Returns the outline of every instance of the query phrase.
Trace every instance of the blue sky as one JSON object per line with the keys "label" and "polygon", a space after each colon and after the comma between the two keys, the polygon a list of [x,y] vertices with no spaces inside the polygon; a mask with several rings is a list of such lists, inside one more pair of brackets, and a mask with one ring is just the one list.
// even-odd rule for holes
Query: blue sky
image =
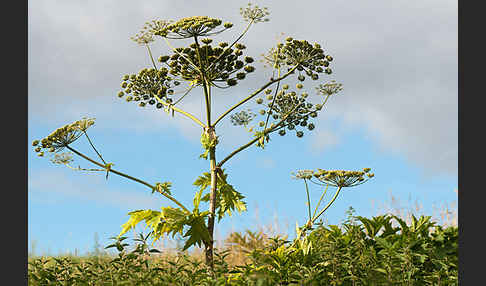
{"label": "blue sky", "polygon": [[[273,136],[269,145],[263,150],[253,147],[241,152],[225,165],[231,183],[246,196],[248,211],[218,223],[218,231],[222,236],[233,229],[241,230],[272,222],[277,215],[280,225],[292,232],[296,221],[303,223],[306,217],[306,197],[303,182],[291,179],[291,173],[301,169],[360,169],[370,166],[377,177],[360,186],[344,190],[324,218],[331,224],[342,221],[349,206],[354,207],[359,215],[369,216],[378,213],[377,204],[388,202],[390,192],[404,203],[417,200],[432,215],[434,205],[457,201],[457,121],[457,2],[429,1],[414,3],[406,1],[346,4],[336,1],[310,1],[307,7],[296,7],[289,1],[262,1],[256,3],[269,8],[271,21],[253,26],[242,42],[248,46],[248,53],[256,58],[274,45],[281,33],[319,43],[334,57],[333,66],[334,73],[322,81],[336,80],[343,83],[344,90],[330,99],[316,124],[316,129],[301,138]],[[58,127],[86,116],[96,118],[96,123],[88,133],[105,159],[115,164],[116,169],[149,182],[172,181],[175,197],[188,206],[196,188],[191,183],[203,172],[207,171],[209,162],[198,158],[202,151],[199,141],[200,127],[180,116],[171,117],[159,110],[142,109],[116,97],[123,74],[136,72],[150,63],[145,50],[129,40],[149,20],[205,15],[222,18],[235,24],[235,30],[217,37],[232,40],[245,26],[237,11],[247,1],[235,1],[223,6],[221,1],[213,1],[207,5],[192,1],[145,1],[140,4],[120,1],[87,1],[76,3],[45,1],[29,1],[29,141],[45,137]],[[117,234],[129,211],[170,205],[169,201],[152,194],[143,186],[113,175],[106,181],[103,173],[78,172],[56,165],[28,150],[28,228],[29,242],[35,241],[37,254],[92,250],[94,233],[98,233],[101,245],[106,245],[109,237]],[[257,72],[229,94],[216,94],[215,111],[219,113],[245,96],[245,90],[254,90],[264,83],[270,71],[257,64]],[[221,138],[217,156],[221,158],[250,139],[244,128],[231,126],[228,118],[217,131]],[[182,106],[196,115],[202,112],[200,93],[194,92]],[[73,146],[95,157],[93,152],[81,138]],[[154,54],[167,53],[167,46],[159,40],[153,46]],[[87,161],[76,157],[75,164],[92,168]],[[319,196],[318,186],[311,186],[315,202]],[[325,18],[318,11],[326,11]],[[247,108],[257,107],[252,102]]]}

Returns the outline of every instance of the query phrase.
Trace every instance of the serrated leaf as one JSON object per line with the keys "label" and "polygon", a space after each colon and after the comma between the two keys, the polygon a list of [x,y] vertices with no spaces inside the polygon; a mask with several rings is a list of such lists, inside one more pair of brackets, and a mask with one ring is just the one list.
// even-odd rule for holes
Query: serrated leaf
{"label": "serrated leaf", "polygon": [[199,186],[201,191],[205,189],[209,186],[211,185],[211,174],[207,172],[204,172],[201,177],[200,175],[192,185]]}
{"label": "serrated leaf", "polygon": [[190,227],[188,231],[184,235],[184,237],[189,237],[186,242],[183,248],[183,251],[187,250],[190,247],[196,244],[201,248],[201,243],[210,241],[210,235],[208,230],[205,224],[204,216],[196,216],[192,215],[192,217],[188,223]]}

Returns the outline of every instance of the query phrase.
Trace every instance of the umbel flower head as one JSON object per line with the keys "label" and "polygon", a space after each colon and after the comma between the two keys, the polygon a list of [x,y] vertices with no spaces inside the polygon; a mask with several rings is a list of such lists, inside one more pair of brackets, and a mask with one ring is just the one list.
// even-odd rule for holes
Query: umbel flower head
{"label": "umbel flower head", "polygon": [[342,90],[342,84],[338,83],[336,83],[333,79],[330,83],[322,84],[321,84],[317,87],[316,88],[318,92],[319,93],[323,95],[330,95],[335,94]]}
{"label": "umbel flower head", "polygon": [[252,112],[249,110],[246,111],[244,110],[241,111],[236,113],[232,115],[231,116],[231,121],[234,126],[238,126],[240,125],[247,126],[252,120],[256,115]]}
{"label": "umbel flower head", "polygon": [[[264,107],[259,112],[259,114],[265,117],[269,116],[270,122],[277,124],[280,120],[285,120],[279,127],[278,133],[282,136],[286,135],[289,132],[295,132],[296,136],[300,138],[304,136],[304,131],[311,131],[315,129],[315,124],[311,121],[318,116],[318,114],[322,108],[322,104],[314,104],[309,101],[308,94],[300,90],[305,86],[300,83],[295,86],[295,89],[291,89],[289,85],[285,84],[273,94],[271,89],[267,89],[265,92],[266,96],[262,98],[257,98],[256,103]],[[265,122],[259,126],[261,127],[265,126]]]}
{"label": "umbel flower head", "polygon": [[90,118],[84,118],[81,120],[79,120],[72,123],[59,128],[46,137],[40,140],[34,140],[32,144],[39,156],[43,156],[44,154],[43,148],[52,153],[60,151],[70,144],[77,140],[85,131],[95,123],[94,119]]}
{"label": "umbel flower head", "polygon": [[311,45],[307,40],[297,40],[290,37],[285,39],[285,43],[278,43],[277,46],[272,48],[264,57],[263,61],[273,67],[278,68],[283,66],[287,66],[289,70],[296,65],[299,72],[298,80],[304,81],[306,76],[307,76],[314,80],[318,79],[320,73],[332,74],[332,70],[328,67],[333,58],[329,55],[325,55],[324,51],[318,43]]}
{"label": "umbel flower head", "polygon": [[158,61],[164,64],[169,68],[169,74],[183,81],[191,82],[191,85],[201,85],[202,82],[200,70],[205,70],[206,78],[213,86],[223,88],[236,85],[240,81],[246,78],[246,75],[255,71],[255,67],[250,64],[254,62],[253,57],[243,56],[246,46],[240,43],[233,46],[233,48],[229,48],[227,42],[221,42],[216,45],[212,45],[212,39],[206,38],[201,41],[205,44],[199,47],[194,43],[188,47],[175,49],[176,53],[171,56],[160,56]]}
{"label": "umbel flower head", "polygon": [[265,6],[263,9],[259,8],[256,4],[253,8],[251,3],[248,3],[248,6],[245,8],[240,8],[240,13],[243,17],[245,21],[249,22],[252,21],[255,23],[261,22],[265,22],[269,21],[269,18],[265,17],[270,14]]}
{"label": "umbel flower head", "polygon": [[311,181],[315,178],[322,183],[337,187],[351,187],[356,186],[362,184],[375,176],[373,173],[368,173],[372,170],[369,168],[365,168],[361,171],[330,170],[317,169],[317,171],[309,170],[300,170],[293,176],[297,179],[306,179]]}
{"label": "umbel flower head", "polygon": [[122,97],[127,94],[125,98],[127,102],[140,102],[139,105],[144,106],[148,104],[152,105],[156,103],[157,108],[161,108],[164,104],[156,102],[155,95],[159,98],[170,104],[172,101],[170,95],[174,94],[174,87],[178,86],[180,83],[168,75],[169,70],[164,67],[158,70],[151,68],[145,68],[140,70],[138,74],[123,75],[121,87],[125,90],[118,92],[118,97]]}
{"label": "umbel flower head", "polygon": [[208,36],[217,34],[234,26],[230,23],[225,23],[223,29],[216,31],[214,30],[222,24],[222,20],[220,19],[211,18],[207,16],[195,16],[183,18],[173,23],[167,24],[166,26],[156,30],[153,34],[172,39],[182,39]]}

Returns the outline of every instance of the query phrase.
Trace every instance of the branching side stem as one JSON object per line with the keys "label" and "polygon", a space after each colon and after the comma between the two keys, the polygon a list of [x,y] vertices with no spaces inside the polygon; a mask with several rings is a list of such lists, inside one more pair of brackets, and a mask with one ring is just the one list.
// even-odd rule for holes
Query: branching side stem
{"label": "branching side stem", "polygon": [[[108,171],[118,175],[134,181],[144,185],[148,187],[152,190],[156,187],[144,181],[134,177],[128,175],[110,168]],[[74,153],[87,160],[94,164],[103,168],[106,169],[106,163],[105,165],[98,162],[81,153],[69,146],[65,147]],[[190,211],[186,208],[179,202],[176,199],[169,195],[164,193],[160,193],[167,198],[172,201],[188,213],[190,213]]]}

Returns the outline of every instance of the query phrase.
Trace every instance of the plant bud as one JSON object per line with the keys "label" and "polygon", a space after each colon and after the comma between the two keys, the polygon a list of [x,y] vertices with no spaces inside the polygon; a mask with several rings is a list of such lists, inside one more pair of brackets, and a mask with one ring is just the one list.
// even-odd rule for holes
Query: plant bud
{"label": "plant bud", "polygon": [[298,89],[302,89],[303,88],[303,84],[299,83],[297,84],[296,85],[297,90]]}
{"label": "plant bud", "polygon": [[244,59],[246,63],[250,63],[254,62],[254,59],[251,57],[245,57],[245,59]]}
{"label": "plant bud", "polygon": [[244,70],[249,73],[253,72],[255,69],[253,66],[245,66]]}
{"label": "plant bud", "polygon": [[289,87],[289,85],[287,84],[285,84],[281,87],[285,90],[287,90]]}
{"label": "plant bud", "polygon": [[229,79],[225,82],[227,82],[228,86],[235,86],[237,83],[238,82],[234,79]]}
{"label": "plant bud", "polygon": [[39,140],[35,140],[32,142],[32,146],[37,146],[39,144]]}
{"label": "plant bud", "polygon": [[309,123],[307,127],[309,130],[313,130],[315,127],[313,123]]}
{"label": "plant bud", "polygon": [[267,101],[268,99],[269,101],[273,99],[273,96],[272,95],[268,95],[267,97]]}
{"label": "plant bud", "polygon": [[238,79],[243,80],[244,79],[246,74],[242,72],[241,73],[237,73],[236,76]]}
{"label": "plant bud", "polygon": [[265,115],[266,111],[265,113],[265,109],[264,111],[263,109],[258,112],[260,113],[258,114]]}
{"label": "plant bud", "polygon": [[116,95],[120,98],[123,97],[124,93],[125,92],[121,91]]}
{"label": "plant bud", "polygon": [[304,133],[301,131],[297,131],[296,136],[300,138],[303,137]]}
{"label": "plant bud", "polygon": [[265,123],[264,121],[260,121],[259,124],[260,127],[262,127],[266,124]]}

